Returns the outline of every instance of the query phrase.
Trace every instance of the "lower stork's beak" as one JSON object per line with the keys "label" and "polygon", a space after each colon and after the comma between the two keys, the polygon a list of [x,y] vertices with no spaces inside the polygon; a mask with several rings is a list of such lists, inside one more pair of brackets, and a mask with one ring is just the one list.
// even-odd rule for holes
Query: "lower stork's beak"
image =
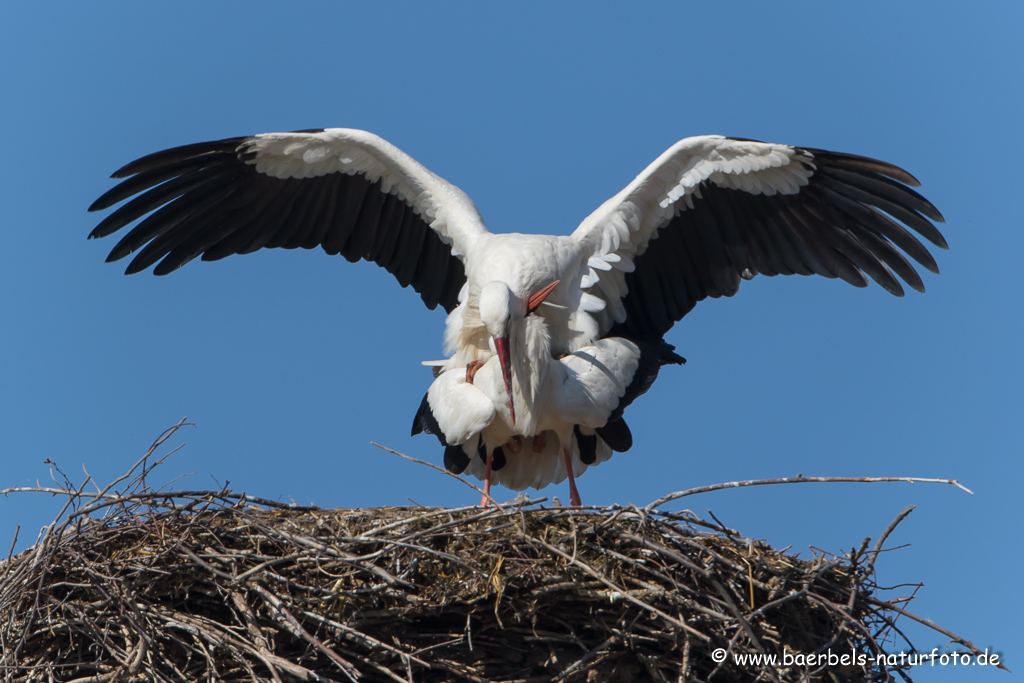
{"label": "lower stork's beak", "polygon": [[494,338],[494,343],[501,367],[503,377],[507,392],[512,425],[515,426],[515,416],[512,385],[511,378],[511,362],[507,337]]}

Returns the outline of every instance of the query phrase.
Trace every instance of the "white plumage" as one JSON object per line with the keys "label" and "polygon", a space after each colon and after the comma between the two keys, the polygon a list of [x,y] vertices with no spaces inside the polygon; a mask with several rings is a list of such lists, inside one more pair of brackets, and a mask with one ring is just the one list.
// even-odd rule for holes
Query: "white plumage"
{"label": "white plumage", "polygon": [[[924,284],[906,256],[937,273],[936,262],[911,231],[944,248],[946,241],[930,221],[943,220],[934,206],[910,188],[918,180],[898,167],[865,157],[717,136],[699,136],[678,141],[567,236],[491,234],[469,196],[379,137],[363,131],[338,129],[264,134],[174,148],[139,159],[113,174],[124,180],[92,204],[93,211],[133,198],[101,221],[90,237],[104,237],[139,220],[109,254],[113,261],[139,250],[125,272],[168,273],[198,256],[210,261],[263,248],[321,248],[329,254],[374,261],[394,274],[402,286],[412,285],[430,309],[440,304],[449,313],[445,333],[447,358],[436,386],[436,407],[480,399],[449,376],[482,362],[492,376],[497,365],[506,402],[487,394],[493,417],[484,406],[449,424],[454,436],[473,432],[473,425],[501,423],[506,409],[511,437],[544,434],[550,421],[575,425],[615,408],[610,392],[559,394],[545,383],[553,368],[574,372],[574,353],[594,348],[597,361],[612,350],[600,341],[610,337],[656,342],[703,298],[735,295],[741,280],[760,274],[817,274],[866,287],[869,277],[897,296],[904,293],[898,277],[921,292]],[[559,478],[557,467],[532,477],[524,455],[499,480],[539,486]],[[611,370],[611,378],[629,378],[628,364]],[[550,414],[578,409],[576,418],[555,419]],[[591,387],[581,378],[569,386]]]}
{"label": "white plumage", "polygon": [[[567,475],[567,463],[571,463],[574,476],[579,476],[591,465],[603,462],[611,457],[612,449],[596,431],[606,426],[615,411],[636,397],[643,387],[639,385],[633,396],[626,395],[640,368],[641,348],[636,343],[620,338],[605,338],[560,358],[550,356],[536,368],[538,386],[525,423],[521,416],[517,427],[513,427],[499,357],[494,354],[476,370],[471,384],[463,367],[443,371],[432,384],[418,416],[427,431],[439,433],[447,445],[462,447],[470,473],[486,480],[487,458],[475,458],[481,447],[489,456],[498,448],[509,448],[513,439],[519,436],[518,452],[505,455],[506,461],[489,480],[512,489],[540,488],[563,481]],[[544,322],[535,316],[532,324],[540,326]]]}

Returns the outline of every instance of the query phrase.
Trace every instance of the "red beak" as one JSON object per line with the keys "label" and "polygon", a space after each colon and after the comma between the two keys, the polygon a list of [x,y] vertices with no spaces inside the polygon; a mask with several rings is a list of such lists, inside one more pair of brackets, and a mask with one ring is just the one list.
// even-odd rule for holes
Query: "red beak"
{"label": "red beak", "polygon": [[502,373],[508,396],[511,419],[513,428],[515,425],[515,417],[512,386],[511,379],[511,364],[507,337],[494,338],[495,348],[500,362]]}
{"label": "red beak", "polygon": [[554,290],[558,286],[560,281],[556,280],[536,292],[529,297],[527,305],[528,314],[534,312]]}

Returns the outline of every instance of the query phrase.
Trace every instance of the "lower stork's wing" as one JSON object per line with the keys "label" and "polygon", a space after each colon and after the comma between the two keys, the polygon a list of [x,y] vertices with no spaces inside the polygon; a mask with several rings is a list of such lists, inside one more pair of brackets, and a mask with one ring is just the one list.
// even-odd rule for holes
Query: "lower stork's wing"
{"label": "lower stork's wing", "polygon": [[155,153],[128,164],[112,176],[126,179],[99,198],[89,210],[101,210],[135,197],[106,217],[89,236],[102,238],[142,218],[111,251],[107,261],[118,260],[140,249],[125,271],[133,274],[155,265],[154,274],[167,274],[201,254],[203,260],[214,260],[263,248],[321,248],[329,254],[340,254],[350,261],[370,259],[394,274],[402,286],[412,285],[430,309],[440,303],[448,312],[454,308],[465,279],[463,259],[471,243],[487,229],[470,197],[383,139],[361,130],[338,129],[264,134],[189,145]]}
{"label": "lower stork's wing", "polygon": [[920,185],[912,175],[893,165],[865,157],[716,136],[685,138],[665,152],[630,184],[586,219],[571,236],[582,253],[580,285],[585,293],[575,314],[595,317],[598,333],[658,339],[705,297],[734,296],[741,280],[758,275],[814,274],[841,279],[860,288],[868,284],[865,274],[893,294],[902,297],[903,289],[896,274],[915,290],[924,291],[922,280],[902,251],[932,272],[939,272],[934,259],[907,227],[942,248],[948,245],[931,221],[943,221],[938,209],[908,186]]}

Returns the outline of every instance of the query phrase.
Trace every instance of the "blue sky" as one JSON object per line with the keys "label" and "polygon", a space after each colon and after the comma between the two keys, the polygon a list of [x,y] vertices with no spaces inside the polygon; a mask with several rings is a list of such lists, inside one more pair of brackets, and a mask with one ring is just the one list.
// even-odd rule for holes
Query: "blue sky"
{"label": "blue sky", "polygon": [[[1024,248],[1019,212],[1024,12],[1019,4],[838,3],[611,4],[505,5],[304,4],[300,12],[254,3],[4,5],[0,10],[0,115],[6,137],[0,173],[0,312],[0,489],[46,479],[48,457],[77,480],[85,467],[102,484],[125,471],[162,430],[186,416],[197,424],[171,442],[187,444],[164,468],[162,482],[189,472],[188,488],[229,486],[258,496],[336,507],[469,504],[476,496],[461,484],[370,447],[371,440],[439,464],[443,455],[432,437],[409,438],[409,425],[431,377],[418,361],[440,357],[443,319],[379,268],[313,252],[272,251],[189,266],[167,277],[123,276],[124,263],[102,263],[114,240],[85,240],[97,219],[84,209],[112,184],[108,174],[142,154],[190,142],[261,132],[331,126],[363,128],[384,136],[473,197],[492,231],[566,233],[675,141],[688,135],[718,133],[876,156],[910,170],[945,216],[950,251],[936,254],[942,275],[923,274],[928,292],[895,299],[876,286],[863,290],[819,278],[758,278],[732,299],[704,302],[668,334],[689,365],[665,370],[653,390],[627,411],[636,445],[579,479],[584,503],[647,503],[671,491],[723,481],[796,475],[949,477],[961,479],[976,495],[941,486],[897,484],[778,487],[721,492],[681,501],[689,508],[808,557],[810,546],[840,553],[879,533],[905,505],[919,506],[890,542],[911,545],[880,560],[881,584],[926,583],[910,608],[1000,653],[1019,671],[1021,592],[1011,589],[1021,553],[1021,290],[1013,256]],[[59,509],[59,502],[39,494],[0,499],[0,545],[6,553],[18,523],[23,549]],[[918,680],[964,680],[964,671],[919,671]],[[913,630],[922,649],[944,644],[943,638]],[[978,669],[969,680],[996,680],[994,671]],[[568,499],[564,485],[542,492]]]}

